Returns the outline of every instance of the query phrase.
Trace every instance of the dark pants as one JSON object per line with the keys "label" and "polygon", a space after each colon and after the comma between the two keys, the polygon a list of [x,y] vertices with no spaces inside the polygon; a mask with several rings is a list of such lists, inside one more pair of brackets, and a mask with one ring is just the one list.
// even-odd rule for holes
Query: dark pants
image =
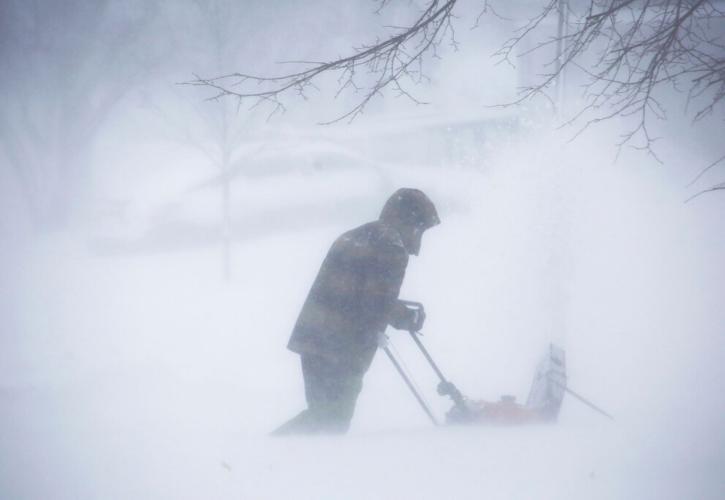
{"label": "dark pants", "polygon": [[305,394],[308,408],[273,432],[276,435],[304,433],[323,433],[342,434],[348,431],[354,412],[357,398],[362,388],[362,379],[374,354],[374,350],[363,364],[337,361],[311,354],[300,354],[305,387]]}

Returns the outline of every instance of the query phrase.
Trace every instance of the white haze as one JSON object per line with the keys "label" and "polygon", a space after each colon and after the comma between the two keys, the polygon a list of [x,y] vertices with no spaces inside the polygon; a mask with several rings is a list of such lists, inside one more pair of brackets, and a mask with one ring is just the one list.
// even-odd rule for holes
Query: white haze
{"label": "white haze", "polygon": [[[509,33],[503,20],[469,31],[477,4],[466,2],[459,31],[460,51],[443,48],[442,59],[429,62],[431,84],[414,89],[433,104],[419,107],[388,94],[351,125],[315,126],[346,111],[356,96],[331,99],[334,81],[325,81],[309,101],[291,100],[287,114],[267,120],[262,109],[234,116],[245,138],[237,152],[274,151],[264,168],[279,169],[273,174],[248,172],[232,182],[232,205],[237,222],[231,249],[231,280],[223,280],[219,188],[199,187],[219,173],[192,143],[214,144],[204,125],[204,93],[174,83],[220,70],[280,71],[274,60],[331,58],[382,32],[370,1],[346,8],[339,2],[289,1],[243,3],[229,56],[219,65],[213,61],[193,2],[158,3],[142,45],[164,56],[139,68],[126,61],[135,77],[91,143],[92,180],[68,227],[47,231],[34,228],[8,154],[1,156],[0,339],[0,498],[15,499],[607,499],[716,499],[725,497],[725,338],[725,266],[724,197],[714,193],[683,203],[693,191],[685,186],[706,165],[722,154],[722,121],[691,126],[674,94],[669,122],[658,124],[660,164],[643,152],[625,151],[615,163],[616,142],[627,122],[611,120],[570,141],[576,129],[559,129],[544,104],[498,111],[484,106],[511,100],[523,74],[488,58]],[[566,348],[570,386],[615,415],[612,422],[567,397],[556,426],[433,428],[385,357],[377,356],[367,376],[350,434],[343,437],[268,438],[267,433],[305,406],[298,356],[284,349],[293,323],[328,247],[339,233],[376,218],[385,198],[398,186],[420,187],[438,204],[443,223],[425,234],[421,256],[411,259],[401,297],[424,302],[428,313],[424,341],[444,371],[468,397],[494,400],[506,393],[525,399],[537,360],[551,341]],[[403,334],[390,330],[391,339],[437,414],[442,416],[450,404],[435,394],[435,376]],[[17,62],[44,63],[28,51],[3,52],[4,61],[41,105],[53,95]],[[454,128],[470,118],[496,124],[474,148],[469,129]],[[452,133],[453,153],[438,149],[433,138]],[[388,12],[394,25],[406,21],[406,2]],[[716,183],[722,168],[700,182]],[[576,89],[566,106],[577,106]]]}

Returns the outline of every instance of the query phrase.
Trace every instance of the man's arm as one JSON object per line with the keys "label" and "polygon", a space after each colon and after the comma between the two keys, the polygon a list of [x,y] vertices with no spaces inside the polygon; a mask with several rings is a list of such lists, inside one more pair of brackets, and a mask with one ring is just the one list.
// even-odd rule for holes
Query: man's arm
{"label": "man's arm", "polygon": [[397,317],[398,307],[398,298],[408,262],[408,255],[403,247],[396,245],[386,245],[377,251],[371,259],[365,274],[361,296],[361,306],[364,314],[376,329],[382,330]]}

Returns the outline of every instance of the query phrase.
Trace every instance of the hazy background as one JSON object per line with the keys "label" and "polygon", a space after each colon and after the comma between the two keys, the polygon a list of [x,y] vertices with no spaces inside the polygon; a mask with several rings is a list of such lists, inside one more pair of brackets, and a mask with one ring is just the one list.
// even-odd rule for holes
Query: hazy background
{"label": "hazy background", "polygon": [[[457,11],[458,50],[443,45],[440,58],[426,62],[430,83],[412,89],[430,105],[419,106],[391,94],[375,100],[353,124],[315,125],[341,115],[357,102],[353,94],[334,99],[335,79],[323,79],[308,100],[290,100],[286,113],[268,118],[269,109],[204,100],[210,92],[177,83],[236,70],[270,75],[283,71],[276,61],[330,59],[386,33],[382,26],[410,22],[411,4],[395,1],[377,16],[374,1],[56,1],[16,2],[0,1],[0,238],[0,497],[9,499],[208,498],[282,499],[483,498],[723,498],[725,461],[724,392],[725,196],[714,193],[683,203],[692,194],[722,180],[724,166],[712,169],[697,185],[686,187],[697,173],[724,153],[721,117],[692,125],[677,93],[661,95],[669,106],[668,120],[654,123],[660,163],[644,152],[625,149],[616,161],[616,141],[630,123],[615,118],[570,141],[577,129],[562,127],[546,100],[508,109],[489,107],[514,99],[517,87],[537,78],[546,54],[524,58],[513,68],[490,57],[519,23],[486,15],[471,31],[481,3],[467,0]],[[609,422],[572,399],[565,399],[558,425],[521,428],[432,428],[386,359],[379,355],[368,374],[349,437],[272,439],[265,434],[305,406],[298,357],[284,348],[293,323],[329,245],[341,232],[376,218],[385,199],[400,186],[421,188],[437,203],[443,223],[425,235],[421,256],[411,260],[401,296],[426,304],[425,342],[445,373],[470,397],[493,399],[510,392],[525,400],[536,362],[552,340],[566,348],[570,385],[616,416]],[[442,416],[450,404],[435,394],[435,377],[405,337],[393,331],[390,337],[437,413]],[[222,168],[229,172],[229,224],[224,224]],[[565,109],[581,104],[576,77],[571,75]]]}

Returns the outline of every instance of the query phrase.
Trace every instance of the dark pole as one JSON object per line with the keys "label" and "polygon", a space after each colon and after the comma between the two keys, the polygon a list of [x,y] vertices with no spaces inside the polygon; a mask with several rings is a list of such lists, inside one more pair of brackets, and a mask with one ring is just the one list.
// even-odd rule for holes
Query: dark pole
{"label": "dark pole", "polygon": [[388,347],[384,347],[383,349],[415,397],[418,402],[435,426],[440,425],[425,402],[417,391]]}
{"label": "dark pole", "polygon": [[419,334],[413,331],[409,331],[410,334],[414,341],[422,352],[429,363],[438,376],[441,382],[439,386],[439,393],[442,394],[449,395],[457,406],[464,412],[468,409],[461,393],[454,384],[446,379],[418,337]]}
{"label": "dark pole", "polygon": [[614,417],[585,398],[567,387],[567,386],[549,377],[549,378],[553,383],[584,404],[602,415],[611,419],[614,420]]}
{"label": "dark pole", "polygon": [[411,331],[409,333],[424,355],[438,376],[441,382],[448,382],[444,376],[418,337],[418,333]]}
{"label": "dark pole", "polygon": [[[421,334],[411,329],[409,332],[414,341],[425,357],[441,381],[438,387],[438,394],[450,396],[457,408],[464,414],[468,414],[468,407],[465,402],[464,397],[454,384],[446,379],[418,337]],[[423,305],[419,302],[399,300],[405,307],[411,310],[419,312],[423,312]]]}

